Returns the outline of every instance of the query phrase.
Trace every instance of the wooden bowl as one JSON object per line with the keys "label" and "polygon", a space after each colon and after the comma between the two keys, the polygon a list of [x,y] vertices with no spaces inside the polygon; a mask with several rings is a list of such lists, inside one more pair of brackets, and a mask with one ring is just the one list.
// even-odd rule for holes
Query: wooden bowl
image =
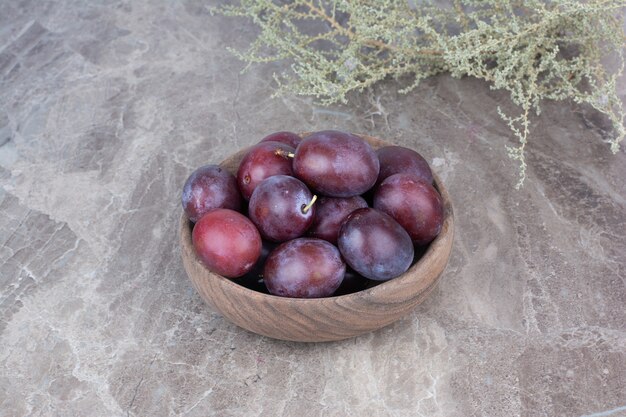
{"label": "wooden bowl", "polygon": [[[292,341],[315,342],[341,340],[378,329],[397,321],[424,300],[435,287],[447,264],[452,249],[454,222],[453,211],[449,195],[439,178],[435,175],[435,185],[441,194],[444,204],[445,216],[441,233],[429,246],[423,256],[402,275],[371,288],[342,296],[312,299],[285,298],[261,293],[247,288],[232,280],[213,273],[203,266],[195,252],[191,237],[192,225],[183,211],[180,222],[180,239],[184,267],[195,288],[204,300],[233,323],[255,333],[273,338]],[[247,149],[243,149],[225,160],[221,166],[234,174]],[[381,140],[367,136],[359,135],[376,149],[390,144]]]}

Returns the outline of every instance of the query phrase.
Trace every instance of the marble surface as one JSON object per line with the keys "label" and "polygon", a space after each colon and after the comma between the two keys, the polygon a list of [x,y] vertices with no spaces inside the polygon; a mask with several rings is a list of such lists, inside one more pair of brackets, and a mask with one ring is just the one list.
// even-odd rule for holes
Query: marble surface
{"label": "marble surface", "polygon": [[[320,107],[307,98],[272,98],[271,73],[282,70],[281,64],[254,67],[240,75],[242,64],[224,49],[228,45],[244,48],[256,31],[247,21],[210,16],[202,1],[99,1],[0,0],[0,401],[0,416],[496,416],[626,416],[626,154],[612,155],[602,140],[606,126],[593,114],[566,103],[545,105],[543,114],[534,120],[532,142],[528,147],[529,177],[523,190],[514,191],[517,168],[506,156],[505,145],[514,143],[495,110],[498,104],[512,110],[506,96],[473,79],[433,78],[407,97],[396,93],[391,82],[354,98],[351,106]],[[457,227],[453,256],[437,291],[410,316],[382,330],[342,342],[319,344],[288,343],[260,337],[235,327],[206,306],[192,288],[182,267],[177,239],[180,187],[196,166],[216,161],[276,130],[309,131],[334,128],[371,134],[420,151],[444,180],[455,203]],[[619,93],[626,98],[626,83],[622,80]]]}

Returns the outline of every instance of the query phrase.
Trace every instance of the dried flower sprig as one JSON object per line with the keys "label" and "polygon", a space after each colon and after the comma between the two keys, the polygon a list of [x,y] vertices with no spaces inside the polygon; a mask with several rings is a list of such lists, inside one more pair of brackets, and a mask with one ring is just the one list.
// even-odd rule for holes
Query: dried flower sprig
{"label": "dried flower sprig", "polygon": [[[291,1],[241,0],[238,5],[225,6],[213,10],[226,15],[248,17],[262,30],[246,52],[232,51],[248,64],[290,60],[292,71],[274,75],[278,85],[277,94],[291,93],[316,97],[323,104],[346,102],[348,93],[363,90],[384,79],[412,79],[411,84],[399,91],[406,93],[415,88],[423,79],[446,71],[456,77],[471,76],[488,81],[493,89],[504,89],[521,110],[518,116],[507,115],[501,108],[496,109],[519,141],[518,145],[507,147],[509,156],[520,163],[520,175],[517,187],[521,186],[526,176],[525,147],[529,138],[531,113],[539,114],[542,100],[569,100],[590,105],[610,119],[615,132],[608,141],[615,154],[626,134],[624,123],[625,112],[616,91],[616,82],[624,68],[624,35],[620,13],[626,5],[625,0],[590,0],[586,1],[560,0],[452,0],[447,8],[428,1],[410,0],[295,0]],[[618,63],[617,68],[609,69],[603,60],[610,55]]]}

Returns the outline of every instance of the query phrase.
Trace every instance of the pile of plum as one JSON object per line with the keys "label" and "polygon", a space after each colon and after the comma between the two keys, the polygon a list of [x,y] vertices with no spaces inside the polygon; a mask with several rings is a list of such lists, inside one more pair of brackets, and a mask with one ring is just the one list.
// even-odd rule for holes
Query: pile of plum
{"label": "pile of plum", "polygon": [[291,132],[277,132],[266,137],[248,151],[241,161],[236,177],[217,165],[206,165],[193,172],[184,185],[181,204],[193,225],[192,238],[197,256],[208,269],[254,290],[285,297],[314,298],[345,294],[361,290],[401,275],[419,258],[426,246],[440,233],[444,215],[441,196],[433,186],[433,176],[427,162],[414,150],[397,146],[386,146],[375,151],[366,141],[350,133],[329,130],[312,133],[303,138]]}

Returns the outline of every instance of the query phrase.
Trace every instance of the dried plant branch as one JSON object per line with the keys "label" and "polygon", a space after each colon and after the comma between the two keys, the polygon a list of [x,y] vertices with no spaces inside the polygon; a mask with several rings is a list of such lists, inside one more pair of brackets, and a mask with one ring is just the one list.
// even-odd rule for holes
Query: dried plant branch
{"label": "dried plant branch", "polygon": [[[287,60],[291,62],[290,71],[275,75],[278,86],[277,94],[291,93],[314,96],[323,104],[346,102],[348,93],[363,90],[384,79],[412,78],[413,82],[399,91],[406,93],[417,87],[422,80],[436,74],[447,72],[455,77],[472,76],[488,81],[494,89],[507,90],[513,103],[522,109],[518,116],[507,115],[498,107],[498,112],[518,140],[518,146],[507,146],[509,156],[520,163],[519,188],[526,177],[525,149],[530,133],[530,120],[533,112],[539,114],[542,100],[568,100],[591,106],[607,116],[613,124],[614,134],[608,141],[613,152],[617,152],[626,132],[624,125],[625,112],[616,91],[616,83],[624,68],[623,48],[625,38],[620,15],[626,5],[625,0],[528,0],[453,0],[448,8],[436,6],[430,0],[240,0],[237,6],[225,6],[213,10],[226,15],[249,17],[262,31],[246,52],[232,51],[249,64]],[[618,59],[618,67],[610,70],[603,61],[608,55]]]}

